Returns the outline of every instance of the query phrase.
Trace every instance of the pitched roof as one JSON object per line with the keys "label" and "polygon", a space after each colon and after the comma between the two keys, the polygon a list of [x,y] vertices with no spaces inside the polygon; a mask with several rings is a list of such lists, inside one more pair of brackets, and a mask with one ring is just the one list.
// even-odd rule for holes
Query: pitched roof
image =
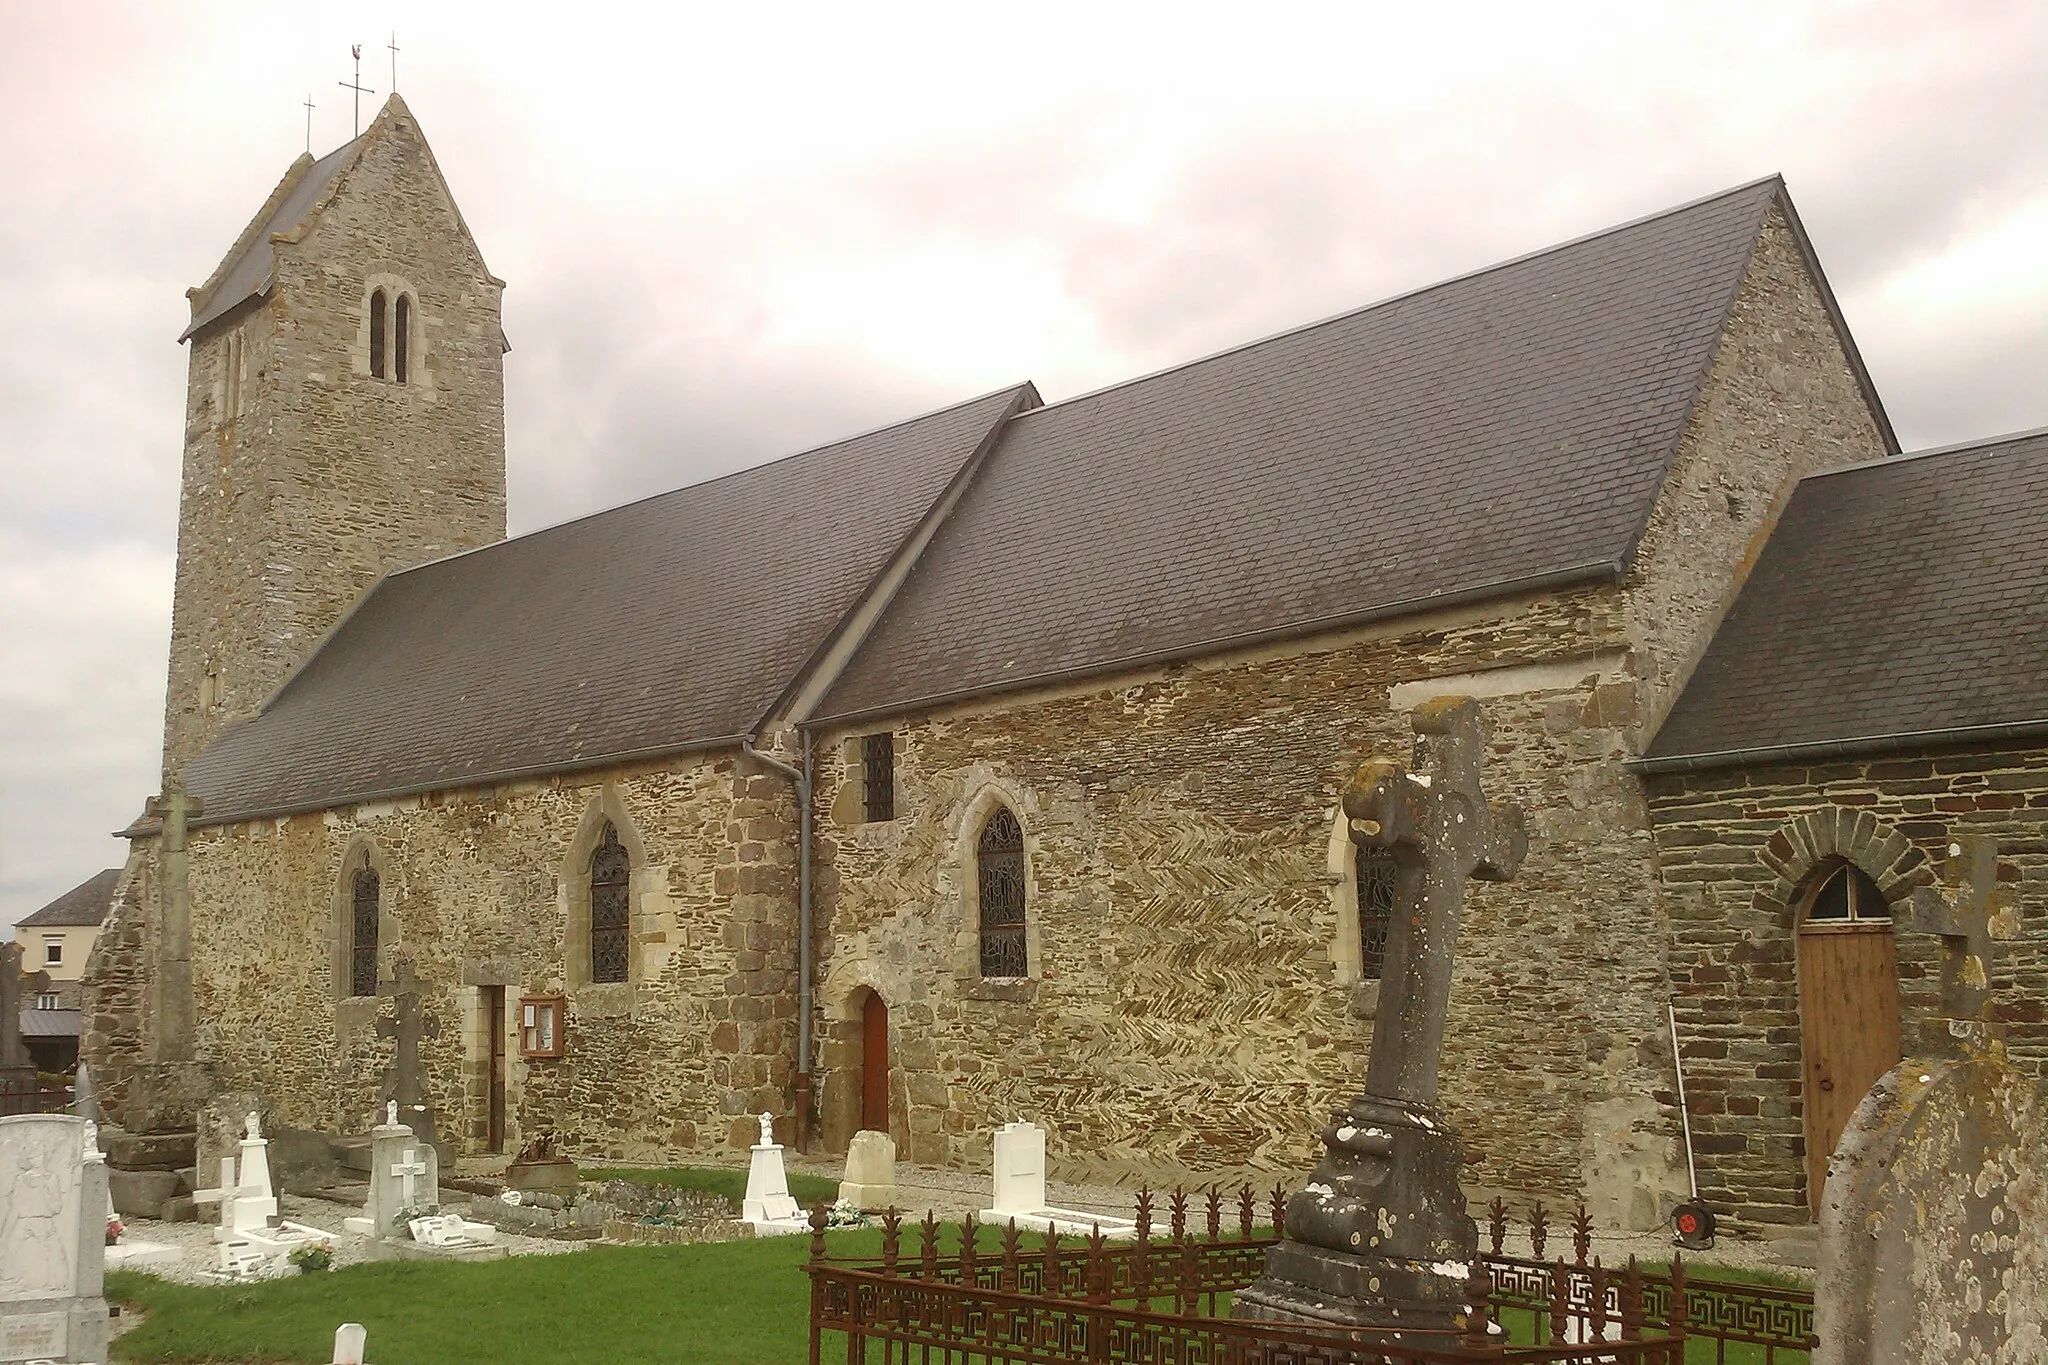
{"label": "pitched roof", "polygon": [[187,789],[203,801],[206,824],[586,766],[731,741],[755,728],[948,486],[989,444],[1005,418],[1038,398],[1026,384],[808,452],[385,577],[255,717],[227,729],[187,768]]}
{"label": "pitched roof", "polygon": [[25,1009],[19,1012],[21,1035],[25,1038],[53,1037],[57,1038],[81,1036],[82,1031],[82,1011],[78,1009],[61,1009],[49,1010]]}
{"label": "pitched roof", "polygon": [[116,886],[121,874],[121,868],[110,868],[94,875],[18,922],[16,927],[80,927],[101,925],[111,910]]}
{"label": "pitched roof", "polygon": [[1702,760],[1739,761],[1746,751],[1898,747],[1901,741],[1993,737],[1999,728],[2048,725],[2048,431],[2043,430],[1810,476],[1800,483],[1735,603],[1648,751],[1645,768],[1703,765]]}
{"label": "pitched roof", "polygon": [[306,218],[321,195],[350,160],[364,138],[358,137],[308,165],[304,157],[291,168],[270,201],[275,206],[242,234],[206,285],[194,293],[192,319],[178,338],[182,342],[248,300],[268,293],[274,283],[275,256],[271,241],[273,235],[288,232]]}
{"label": "pitched roof", "polygon": [[1680,439],[1780,181],[1775,177],[1181,367],[1021,415],[818,712],[820,719],[861,715],[1174,657],[1550,581],[1618,575],[1634,550]]}

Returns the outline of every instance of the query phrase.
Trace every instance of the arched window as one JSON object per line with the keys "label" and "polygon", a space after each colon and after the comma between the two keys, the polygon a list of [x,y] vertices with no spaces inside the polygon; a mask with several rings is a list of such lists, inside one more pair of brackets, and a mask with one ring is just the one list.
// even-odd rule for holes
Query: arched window
{"label": "arched window", "polygon": [[1359,980],[1376,981],[1382,979],[1387,935],[1395,904],[1398,869],[1390,851],[1360,847],[1355,852],[1356,899],[1359,941]]}
{"label": "arched window", "polygon": [[356,997],[369,997],[377,994],[380,879],[375,870],[365,866],[354,873],[352,889],[352,916],[350,994]]}
{"label": "arched window", "polygon": [[1858,868],[1845,862],[1837,866],[1826,875],[1807,903],[1806,918],[1809,922],[1832,923],[1836,924],[1888,920],[1892,917],[1889,905],[1873,881]]}
{"label": "arched window", "polygon": [[977,847],[977,868],[981,977],[986,978],[1021,978],[1028,975],[1025,909],[1024,848],[1022,831],[1014,815],[1005,807],[998,806],[990,815],[981,832]]}
{"label": "arched window", "polygon": [[607,821],[601,841],[592,854],[590,869],[590,930],[591,980],[598,983],[627,981],[630,922],[630,854],[620,843],[615,825]]}
{"label": "arched window", "polygon": [[381,288],[372,292],[370,304],[370,371],[373,378],[386,378],[387,296]]}
{"label": "arched window", "polygon": [[394,363],[393,376],[397,383],[404,384],[408,382],[409,370],[409,348],[412,306],[409,295],[400,292],[396,298],[394,311],[393,348]]}

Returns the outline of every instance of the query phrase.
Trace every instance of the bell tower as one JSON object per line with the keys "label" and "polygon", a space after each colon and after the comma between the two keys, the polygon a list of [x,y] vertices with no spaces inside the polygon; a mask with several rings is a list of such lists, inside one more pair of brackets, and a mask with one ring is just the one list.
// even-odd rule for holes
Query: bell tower
{"label": "bell tower", "polygon": [[205,283],[190,291],[189,375],[164,746],[164,775],[174,778],[223,726],[254,714],[378,578],[388,573],[504,538],[505,526],[502,282],[489,272],[412,114],[393,94],[365,133],[319,160],[299,157]]}

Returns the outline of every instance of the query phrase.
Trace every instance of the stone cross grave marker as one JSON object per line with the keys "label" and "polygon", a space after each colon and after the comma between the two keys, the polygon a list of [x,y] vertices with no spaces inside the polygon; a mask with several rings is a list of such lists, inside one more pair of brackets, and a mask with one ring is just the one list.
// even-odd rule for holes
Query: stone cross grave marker
{"label": "stone cross grave marker", "polygon": [[21,1035],[22,947],[17,943],[9,941],[0,944],[0,1069],[31,1067],[32,1062]]}
{"label": "stone cross grave marker", "polygon": [[1918,889],[1903,926],[1943,938],[1943,1018],[1922,1033],[1922,1056],[1909,1056],[1879,1080],[1858,1106],[1832,1156],[1820,1218],[1815,1365],[2020,1365],[2048,1359],[2048,1114],[2036,1083],[2008,1058],[1991,987],[1996,942],[2018,937],[2018,905],[1998,879],[1994,844],[1973,836],[1952,843],[1944,886]]}
{"label": "stone cross grave marker", "polygon": [[1325,1153],[1308,1184],[1287,1205],[1287,1238],[1269,1253],[1264,1277],[1235,1297],[1235,1316],[1279,1321],[1413,1329],[1416,1341],[1462,1324],[1465,1280],[1478,1238],[1458,1179],[1463,1150],[1435,1106],[1456,946],[1468,882],[1510,880],[1527,851],[1521,809],[1487,802],[1481,782],[1487,732],[1478,704],[1467,697],[1430,700],[1412,713],[1417,768],[1379,759],[1362,764],[1342,799],[1354,844],[1389,853],[1396,867],[1396,897],[1364,1091],[1323,1129]]}
{"label": "stone cross grave marker", "polygon": [[393,1016],[376,1020],[377,1036],[394,1040],[394,1054],[388,1098],[397,1104],[404,1121],[422,1142],[438,1144],[432,1109],[425,1103],[420,1049],[423,1039],[439,1036],[438,1022],[426,1015],[421,1002],[420,984],[407,957],[400,957],[395,961],[390,979],[379,987],[379,994],[393,999]]}
{"label": "stone cross grave marker", "polygon": [[102,1293],[105,1243],[106,1167],[85,1121],[68,1115],[0,1116],[0,1360],[105,1361],[108,1311]]}

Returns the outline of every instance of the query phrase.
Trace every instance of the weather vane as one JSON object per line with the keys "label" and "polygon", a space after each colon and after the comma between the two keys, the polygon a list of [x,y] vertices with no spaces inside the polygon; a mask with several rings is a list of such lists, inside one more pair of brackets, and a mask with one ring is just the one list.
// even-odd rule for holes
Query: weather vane
{"label": "weather vane", "polygon": [[[359,137],[361,132],[360,119],[360,96],[366,93],[376,93],[372,89],[360,86],[360,70],[361,44],[351,45],[351,52],[355,65],[355,74],[352,82],[337,82],[342,87],[355,91],[355,135]],[[394,51],[394,71],[395,69],[395,49]]]}

